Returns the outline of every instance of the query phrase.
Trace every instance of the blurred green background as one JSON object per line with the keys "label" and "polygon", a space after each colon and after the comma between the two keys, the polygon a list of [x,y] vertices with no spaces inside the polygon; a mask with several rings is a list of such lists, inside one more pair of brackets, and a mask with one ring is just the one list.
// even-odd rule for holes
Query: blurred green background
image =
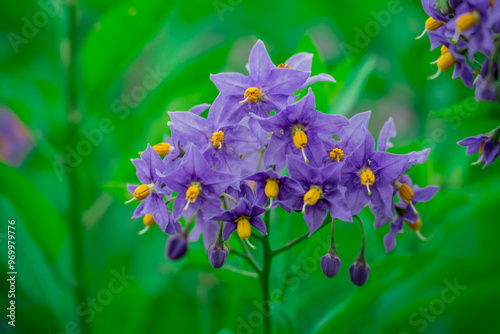
{"label": "blurred green background", "polygon": [[[323,276],[318,259],[327,251],[328,228],[273,261],[271,289],[274,300],[273,320],[275,333],[488,333],[497,332],[500,293],[498,201],[500,197],[499,162],[485,169],[470,165],[478,156],[465,156],[465,149],[454,143],[464,137],[486,132],[499,125],[499,105],[474,102],[473,93],[445,72],[433,82],[425,79],[437,69],[428,63],[438,58],[439,50],[430,53],[428,37],[415,41],[427,19],[419,1],[249,1],[245,0],[187,1],[78,1],[41,1],[3,2],[0,14],[0,118],[2,159],[0,163],[1,273],[7,273],[7,220],[16,219],[16,328],[7,325],[5,314],[8,304],[6,279],[1,279],[1,333],[241,333],[261,333],[259,281],[224,269],[214,270],[208,262],[202,242],[192,243],[187,257],[175,263],[164,258],[165,236],[157,227],[138,237],[142,222],[130,220],[134,207],[125,205],[124,183],[135,181],[135,171],[129,160],[148,143],[158,143],[167,132],[168,111],[187,110],[198,103],[211,103],[218,93],[208,74],[224,71],[245,71],[248,54],[256,39],[263,39],[274,62],[279,64],[298,51],[314,52],[313,73],[332,73],[337,84],[313,84],[319,111],[350,115],[373,109],[370,129],[376,137],[385,120],[392,115],[399,130],[392,152],[400,153],[432,147],[427,163],[413,168],[410,175],[419,186],[438,185],[442,188],[433,201],[418,206],[423,222],[422,233],[430,238],[426,244],[407,228],[398,238],[398,247],[386,255],[382,241],[389,225],[373,231],[371,213],[365,209],[361,215],[367,227],[367,259],[372,269],[368,283],[359,289],[349,281],[348,269],[360,248],[360,229],[356,224],[337,223],[337,246],[343,263],[339,275],[331,280]],[[308,231],[301,215],[277,211],[272,218],[272,248]],[[230,255],[228,265],[251,270],[246,263]],[[449,285],[460,284],[457,291],[442,293]],[[89,135],[94,141],[86,147]]]}

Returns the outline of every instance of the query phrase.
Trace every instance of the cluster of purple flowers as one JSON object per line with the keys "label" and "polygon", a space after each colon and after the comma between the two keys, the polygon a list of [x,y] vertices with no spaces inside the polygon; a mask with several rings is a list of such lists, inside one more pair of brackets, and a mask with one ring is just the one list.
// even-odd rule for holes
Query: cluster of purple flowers
{"label": "cluster of purple flowers", "polygon": [[[210,76],[220,92],[212,105],[199,105],[186,112],[169,112],[171,136],[161,143],[147,148],[138,159],[132,159],[141,185],[129,185],[133,198],[129,201],[141,201],[132,218],[143,218],[145,228],[141,233],[156,224],[169,236],[166,248],[166,257],[177,260],[186,254],[189,242],[197,240],[202,233],[209,260],[214,268],[222,268],[229,254],[225,243],[236,230],[239,238],[252,246],[250,239],[253,233],[267,234],[268,226],[259,216],[279,206],[284,210],[302,212],[311,235],[322,226],[328,213],[332,221],[332,234],[335,219],[351,222],[367,204],[375,216],[375,229],[391,222],[390,231],[384,240],[387,251],[395,246],[395,234],[402,231],[402,222],[406,221],[415,231],[422,225],[414,204],[431,199],[438,187],[417,188],[405,174],[411,166],[426,161],[429,150],[404,154],[387,153],[396,131],[392,118],[382,127],[377,144],[367,129],[371,111],[360,113],[348,119],[340,115],[326,114],[316,110],[314,95],[310,87],[301,99],[295,94],[317,81],[336,82],[331,76],[326,74],[311,76],[312,55],[307,53],[296,54],[282,64],[276,65],[272,62],[262,42],[258,41],[251,50],[248,65],[248,76],[238,73],[222,73]],[[349,270],[351,281],[362,286],[368,278],[369,268],[364,256],[364,227],[362,252]],[[321,260],[321,267],[327,277],[333,277],[340,269],[340,260],[332,236],[332,247]],[[178,222],[182,216],[186,222],[184,227]],[[208,117],[199,116],[208,109]],[[400,202],[393,202],[396,194]]]}
{"label": "cluster of purple flowers", "polygon": [[417,39],[428,33],[431,44],[431,50],[441,46],[441,55],[436,61],[431,63],[437,65],[438,69],[437,73],[429,78],[434,79],[442,72],[454,69],[452,78],[460,77],[465,85],[471,89],[475,86],[475,96],[477,100],[499,101],[498,85],[500,84],[498,70],[500,43],[500,1],[492,0],[422,0],[423,8],[429,17],[425,23],[425,30]]}

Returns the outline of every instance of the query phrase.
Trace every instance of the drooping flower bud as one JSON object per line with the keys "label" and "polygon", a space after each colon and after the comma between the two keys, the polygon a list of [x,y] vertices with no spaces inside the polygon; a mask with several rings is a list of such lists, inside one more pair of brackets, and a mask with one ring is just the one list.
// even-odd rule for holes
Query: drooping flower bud
{"label": "drooping flower bud", "polygon": [[220,241],[216,240],[210,247],[208,251],[208,256],[210,264],[216,269],[218,269],[222,267],[225,263],[228,255],[228,250],[226,246],[225,245],[224,241]]}
{"label": "drooping flower bud", "polygon": [[341,264],[341,260],[339,257],[337,252],[330,249],[327,253],[327,254],[322,257],[320,262],[322,271],[323,271],[324,275],[330,278],[334,277],[338,272],[340,268]]}
{"label": "drooping flower bud", "polygon": [[172,236],[168,238],[165,251],[166,257],[171,260],[177,260],[182,258],[187,253],[188,249],[188,243],[184,234],[177,234],[179,235]]}
{"label": "drooping flower bud", "polygon": [[362,245],[361,250],[356,259],[354,263],[350,266],[349,271],[350,278],[353,283],[358,286],[361,286],[365,284],[369,276],[370,268],[367,263],[365,259],[364,253],[365,245],[365,232],[362,220],[358,215],[353,216],[357,219],[360,224],[362,232]]}
{"label": "drooping flower bud", "polygon": [[361,286],[365,284],[368,279],[370,271],[370,268],[363,256],[360,254],[354,263],[350,266],[349,271],[350,278],[353,283],[358,286]]}

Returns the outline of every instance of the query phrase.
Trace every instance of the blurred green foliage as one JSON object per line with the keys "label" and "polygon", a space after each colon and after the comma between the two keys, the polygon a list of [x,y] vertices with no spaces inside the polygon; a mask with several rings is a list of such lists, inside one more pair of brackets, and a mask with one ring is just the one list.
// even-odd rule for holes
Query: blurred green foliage
{"label": "blurred green foliage", "polygon": [[[29,128],[36,146],[19,168],[0,161],[1,273],[7,272],[5,242],[7,219],[17,220],[17,333],[76,333],[80,330],[96,333],[259,333],[260,292],[257,280],[224,269],[216,271],[208,263],[202,242],[193,243],[187,258],[171,263],[164,258],[165,235],[156,228],[138,238],[141,223],[130,219],[134,207],[123,205],[126,195],[122,184],[135,181],[135,171],[129,160],[149,142],[156,143],[168,132],[166,111],[187,110],[198,103],[210,103],[218,93],[208,74],[224,71],[244,72],[249,50],[258,38],[263,40],[276,64],[298,51],[314,52],[313,73],[329,72],[338,80],[336,84],[318,83],[313,86],[319,110],[348,115],[373,109],[370,129],[375,135],[390,115],[399,127],[393,153],[432,147],[428,163],[412,168],[411,176],[418,185],[437,184],[442,188],[434,200],[419,207],[423,222],[422,233],[430,238],[423,244],[410,229],[398,237],[398,248],[386,255],[381,241],[389,226],[375,230],[367,228],[367,259],[372,268],[369,282],[359,289],[350,282],[347,269],[361,247],[358,225],[338,222],[336,238],[343,265],[337,278],[325,279],[319,267],[319,257],[327,252],[328,228],[274,260],[271,285],[275,333],[407,333],[496,332],[500,294],[498,257],[500,228],[496,205],[500,196],[499,162],[485,169],[469,164],[475,160],[455,143],[464,137],[484,133],[499,125],[499,105],[474,102],[472,92],[447,72],[432,82],[425,80],[436,68],[427,63],[437,58],[439,50],[431,54],[427,38],[415,42],[426,18],[419,1],[249,1],[243,0],[187,1],[79,1],[76,12],[77,31],[71,36],[71,5],[41,6],[50,0],[14,2],[3,2],[0,17],[0,104],[14,112]],[[300,215],[276,211],[272,218],[272,244],[275,248],[308,230]],[[90,133],[95,142],[87,153],[74,160],[70,171],[59,168],[72,150],[77,150]],[[455,281],[464,286],[450,303],[443,299],[442,290]],[[241,259],[231,256],[227,264],[251,270]],[[5,311],[7,283],[2,279],[1,306]],[[15,333],[2,314],[1,332]],[[368,227],[374,217],[366,210],[361,214]],[[68,112],[69,96],[76,102],[76,111]],[[70,67],[71,55],[76,66]]]}

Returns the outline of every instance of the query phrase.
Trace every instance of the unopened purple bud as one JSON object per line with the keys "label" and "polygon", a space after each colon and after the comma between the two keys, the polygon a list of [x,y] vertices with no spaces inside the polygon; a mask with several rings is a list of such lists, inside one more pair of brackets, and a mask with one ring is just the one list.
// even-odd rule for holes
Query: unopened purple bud
{"label": "unopened purple bud", "polygon": [[341,260],[338,255],[336,251],[332,251],[330,250],[327,254],[322,257],[320,262],[322,271],[323,271],[324,275],[330,278],[334,277],[339,271],[341,264]]}
{"label": "unopened purple bud", "polygon": [[368,279],[370,271],[370,267],[369,266],[365,260],[364,257],[358,257],[354,263],[350,266],[349,271],[350,278],[353,283],[358,286],[361,286],[365,284]]}
{"label": "unopened purple bud", "polygon": [[177,235],[169,237],[167,241],[165,252],[166,257],[171,260],[177,260],[181,258],[187,253],[188,249],[188,244],[186,238],[181,234],[182,235]]}
{"label": "unopened purple bud", "polygon": [[208,256],[210,264],[216,269],[218,269],[222,267],[225,263],[228,255],[228,250],[225,245],[223,241],[215,241],[210,247],[208,250]]}

